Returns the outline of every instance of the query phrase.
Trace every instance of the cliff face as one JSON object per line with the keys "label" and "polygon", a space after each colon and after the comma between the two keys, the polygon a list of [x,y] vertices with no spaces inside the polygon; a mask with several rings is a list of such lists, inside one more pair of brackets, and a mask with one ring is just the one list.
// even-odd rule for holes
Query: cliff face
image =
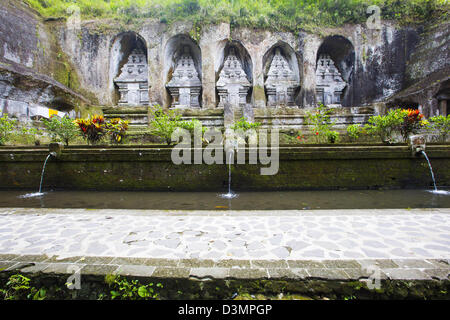
{"label": "cliff face", "polygon": [[447,104],[450,99],[450,52],[449,48],[450,38],[450,22],[440,24],[428,27],[423,33],[417,46],[406,65],[405,80],[405,88],[393,96],[390,100],[392,104],[401,103],[407,103],[420,106],[423,112],[430,115],[448,114],[448,108]]}
{"label": "cliff face", "polygon": [[[356,107],[390,100],[400,104],[406,101],[397,95],[432,74],[448,74],[448,24],[422,33],[422,28],[401,27],[389,22],[383,22],[381,30],[367,29],[365,25],[348,25],[337,28],[324,28],[316,33],[298,32],[298,34],[245,28],[233,28],[227,23],[197,27],[188,22],[179,22],[168,26],[162,23],[149,21],[142,25],[123,26],[107,20],[83,21],[79,28],[67,28],[67,21],[45,21],[20,1],[1,0],[3,5],[0,11],[0,62],[12,68],[19,66],[52,79],[71,95],[71,90],[88,97],[91,103],[107,106],[117,105],[118,90],[113,80],[138,41],[143,44],[148,61],[148,78],[150,103],[158,103],[166,107],[170,105],[171,97],[165,86],[171,78],[175,61],[175,53],[184,46],[188,46],[192,52],[197,52],[196,62],[202,84],[201,97],[201,108],[216,108],[218,103],[216,84],[224,59],[224,51],[230,44],[239,48],[239,54],[246,61],[241,61],[251,85],[247,101],[255,108],[267,107],[267,91],[264,87],[268,68],[274,50],[279,46],[283,49],[291,67],[299,74],[300,88],[295,94],[295,104],[301,108],[315,107],[317,101],[316,92],[316,65],[320,55],[330,55],[347,86],[340,100],[344,107]],[[52,93],[45,98],[29,94],[32,99],[48,105],[59,99]],[[16,90],[13,81],[3,78],[3,92]],[[428,114],[434,114],[436,107],[424,106]],[[60,105],[68,107],[76,102],[64,100]],[[27,95],[26,89],[22,94]]]}
{"label": "cliff face", "polygon": [[58,45],[48,27],[38,15],[21,1],[1,0],[0,15],[0,109],[20,116],[30,114],[30,109],[40,106],[49,107],[62,110],[71,110],[89,101],[71,89],[76,89],[76,73],[65,58],[65,53],[60,50]]}

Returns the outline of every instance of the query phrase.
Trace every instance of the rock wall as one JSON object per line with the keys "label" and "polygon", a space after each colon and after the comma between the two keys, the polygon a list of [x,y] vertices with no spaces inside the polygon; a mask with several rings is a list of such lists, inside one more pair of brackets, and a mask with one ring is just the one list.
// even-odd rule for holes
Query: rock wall
{"label": "rock wall", "polygon": [[[295,101],[298,107],[313,107],[315,103],[315,70],[319,50],[329,53],[348,82],[348,86],[343,103],[344,106],[359,106],[384,100],[404,87],[406,63],[419,39],[418,31],[412,28],[402,28],[390,23],[385,23],[380,31],[368,29],[360,25],[349,25],[338,28],[325,28],[319,31],[321,35],[302,32],[298,34],[239,28],[231,29],[229,23],[205,26],[196,34],[192,36],[193,24],[180,22],[169,27],[156,22],[151,22],[136,29],[130,28],[136,37],[142,37],[146,44],[148,53],[150,96],[151,102],[168,106],[170,97],[165,87],[170,78],[171,65],[173,57],[169,54],[178,43],[172,39],[180,38],[179,45],[189,43],[199,47],[201,60],[202,108],[217,108],[216,82],[224,59],[224,47],[231,42],[236,42],[249,56],[250,79],[252,83],[251,104],[257,108],[267,107],[267,95],[264,85],[265,81],[264,56],[273,48],[281,45],[292,49],[295,54],[295,65],[299,67],[300,88]],[[70,34],[62,24],[59,29],[59,39],[61,46],[70,57],[79,70],[82,86],[89,87],[102,105],[114,105],[114,86],[113,79],[123,56],[115,51],[127,52],[116,44],[124,38],[124,32],[110,31],[98,34],[98,24],[88,21],[82,27],[78,34]],[[345,44],[349,47],[348,52],[340,52]],[[327,40],[331,44],[322,46]]]}
{"label": "rock wall", "polygon": [[[114,80],[136,43],[142,43],[148,60],[148,80],[150,104],[160,104],[167,108],[171,105],[172,97],[165,85],[172,79],[177,53],[182,47],[189,46],[201,82],[200,101],[201,109],[217,109],[219,100],[216,85],[228,48],[233,45],[238,52],[247,77],[251,84],[248,95],[245,115],[253,117],[252,109],[262,109],[257,114],[270,117],[272,113],[268,107],[268,92],[265,86],[270,59],[276,49],[280,48],[300,84],[294,92],[294,107],[312,108],[317,104],[316,89],[316,66],[319,55],[325,54],[330,56],[347,85],[342,93],[341,102],[343,107],[358,107],[392,101],[404,90],[429,75],[448,69],[448,23],[423,33],[422,27],[401,27],[389,21],[383,21],[380,30],[369,29],[364,25],[347,25],[336,28],[323,28],[314,33],[302,31],[295,33],[232,27],[227,22],[215,25],[194,26],[189,22],[177,22],[169,26],[158,21],[148,20],[143,23],[126,25],[110,20],[98,20],[82,21],[79,28],[70,28],[65,20],[45,21],[20,1],[2,0],[5,5],[1,8],[0,39],[1,61],[26,67],[50,77],[69,88],[89,98],[91,104],[111,107],[117,105],[118,89]],[[430,114],[436,113],[439,102],[429,103],[423,99],[419,103]],[[423,55],[428,46],[433,54]],[[396,99],[395,103],[404,103],[403,99]],[[52,96],[47,104],[57,100]]]}
{"label": "rock wall", "polygon": [[448,115],[448,102],[450,98],[450,23],[448,22],[429,26],[425,28],[421,36],[420,41],[406,65],[405,82],[404,89],[390,98],[390,104],[394,105],[398,104],[418,106],[421,111],[427,116],[444,115]]}
{"label": "rock wall", "polygon": [[[432,182],[427,162],[423,157],[412,155],[409,146],[361,146],[345,147],[337,145],[324,147],[289,147],[279,149],[279,172],[275,175],[260,175],[260,169],[271,165],[248,164],[249,154],[245,156],[246,164],[233,164],[232,169],[232,190],[283,190],[340,189],[416,188],[432,187]],[[65,148],[59,157],[48,162],[45,177],[44,188],[75,190],[91,190],[170,191],[216,191],[225,190],[228,185],[228,167],[225,163],[225,152],[222,156],[222,164],[194,164],[176,165],[171,160],[171,148],[160,145],[152,147],[141,146],[137,148],[127,147],[75,147]],[[0,165],[5,169],[0,171],[0,189],[12,189],[31,190],[39,185],[42,164],[48,154],[48,148],[14,149],[2,147],[0,151]],[[449,146],[441,145],[427,145],[427,153],[432,162],[437,185],[444,186],[450,185]]]}
{"label": "rock wall", "polygon": [[40,16],[21,1],[1,0],[0,13],[0,113],[9,113],[20,118],[41,113],[41,109],[53,108],[60,110],[69,111],[79,107],[89,101],[74,91],[79,89],[77,85],[77,75],[56,42],[53,34]]}

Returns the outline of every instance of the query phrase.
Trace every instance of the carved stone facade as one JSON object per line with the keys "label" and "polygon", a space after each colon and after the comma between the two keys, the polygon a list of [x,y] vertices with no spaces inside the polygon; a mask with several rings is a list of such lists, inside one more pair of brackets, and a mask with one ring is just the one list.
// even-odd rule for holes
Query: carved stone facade
{"label": "carved stone facade", "polygon": [[166,86],[168,89],[173,99],[172,103],[172,107],[200,107],[199,98],[201,87],[201,82],[188,46],[183,47],[183,54],[178,59],[173,74],[172,78]]}
{"label": "carved stone facade", "polygon": [[121,69],[120,75],[114,79],[115,84],[118,86],[120,95],[119,106],[130,106],[147,105],[149,104],[148,85],[148,66],[146,56],[142,51],[135,49],[129,56],[126,64]]}
{"label": "carved stone facade", "polygon": [[228,55],[225,60],[223,67],[219,75],[219,79],[216,84],[219,97],[219,107],[224,107],[225,103],[229,103],[231,107],[237,107],[242,104],[246,104],[246,98],[251,85],[243,68],[241,63],[237,57],[234,48],[231,48]]}
{"label": "carved stone facade", "polygon": [[317,63],[316,74],[316,95],[318,103],[322,103],[326,105],[341,105],[341,96],[347,84],[342,78],[340,73],[330,56],[325,54],[320,55]]}
{"label": "carved stone facade", "polygon": [[265,83],[266,91],[268,99],[268,106],[274,106],[283,105],[290,106],[294,105],[295,92],[299,87],[299,83],[287,60],[283,56],[280,51],[280,49],[276,49],[276,52],[272,60]]}

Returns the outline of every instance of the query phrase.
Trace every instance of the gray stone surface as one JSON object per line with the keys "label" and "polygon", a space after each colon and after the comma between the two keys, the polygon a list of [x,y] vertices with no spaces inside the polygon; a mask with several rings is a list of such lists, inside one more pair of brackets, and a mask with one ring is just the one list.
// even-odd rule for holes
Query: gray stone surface
{"label": "gray stone surface", "polygon": [[[416,280],[447,279],[450,269],[448,239],[442,236],[448,234],[450,213],[447,209],[416,211],[401,210],[365,212],[356,210],[346,214],[339,211],[316,211],[314,215],[305,213],[281,212],[277,215],[264,213],[238,212],[234,215],[201,212],[169,214],[156,211],[151,212],[126,210],[113,210],[89,212],[53,209],[1,209],[0,222],[4,227],[0,239],[0,269],[63,274],[72,274],[75,267],[81,268],[81,274],[103,275],[117,272],[121,274],[148,277],[190,278],[204,280],[212,278],[249,279],[300,279],[361,280],[377,276],[381,279]],[[377,248],[384,260],[366,253],[374,243],[381,243],[387,248]],[[322,246],[330,241],[316,239],[319,233],[324,240],[334,235],[342,240],[334,242],[336,246]],[[166,247],[159,240],[179,241],[178,247]],[[379,228],[390,228],[396,232],[382,234],[378,233]],[[405,258],[397,253],[396,248],[408,253],[414,258]],[[286,250],[290,255],[280,257],[275,253],[281,249]],[[349,244],[355,256],[349,259],[346,255]],[[98,248],[96,256],[91,253],[92,247]],[[426,247],[426,251],[415,251],[411,249]],[[220,242],[220,251],[213,245]],[[62,232],[69,227],[73,232]],[[299,242],[309,244],[296,246]],[[408,234],[414,229],[414,235]],[[137,245],[144,242],[145,246]]]}

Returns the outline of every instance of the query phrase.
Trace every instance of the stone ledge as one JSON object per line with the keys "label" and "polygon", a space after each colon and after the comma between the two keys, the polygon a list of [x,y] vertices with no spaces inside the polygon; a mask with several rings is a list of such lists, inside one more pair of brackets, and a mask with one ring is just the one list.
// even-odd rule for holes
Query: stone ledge
{"label": "stone ledge", "polygon": [[72,274],[77,270],[83,275],[100,275],[115,274],[126,276],[199,280],[258,279],[287,280],[328,280],[351,281],[365,279],[375,276],[375,271],[379,268],[378,276],[383,280],[448,280],[450,275],[450,266],[447,260],[439,259],[427,259],[423,260],[415,259],[392,260],[388,259],[364,260],[230,260],[170,259],[136,258],[122,257],[74,257],[59,259],[42,255],[24,255],[0,254],[0,272],[42,273],[47,274]]}

